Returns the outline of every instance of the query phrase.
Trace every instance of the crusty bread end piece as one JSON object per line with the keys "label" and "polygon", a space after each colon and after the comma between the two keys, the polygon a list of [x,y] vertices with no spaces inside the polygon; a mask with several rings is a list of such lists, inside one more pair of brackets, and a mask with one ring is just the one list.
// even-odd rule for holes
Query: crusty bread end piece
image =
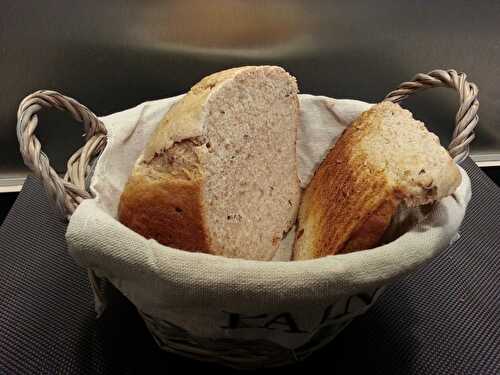
{"label": "crusty bread end piece", "polygon": [[293,260],[310,259],[340,253],[366,249],[377,246],[400,204],[412,207],[429,204],[453,193],[461,182],[461,176],[458,168],[444,148],[440,146],[438,137],[427,130],[422,122],[414,120],[410,112],[391,102],[381,102],[364,113],[346,129],[319,167],[303,195],[298,217],[298,225]]}
{"label": "crusty bread end piece", "polygon": [[121,196],[118,215],[122,223],[147,238],[152,238],[163,244],[180,249],[203,252],[230,257],[260,260],[270,260],[278,249],[283,236],[295,222],[300,195],[295,154],[296,134],[299,117],[298,91],[295,79],[281,68],[273,66],[249,66],[223,71],[206,77],[192,88],[166,115],[137,162]]}

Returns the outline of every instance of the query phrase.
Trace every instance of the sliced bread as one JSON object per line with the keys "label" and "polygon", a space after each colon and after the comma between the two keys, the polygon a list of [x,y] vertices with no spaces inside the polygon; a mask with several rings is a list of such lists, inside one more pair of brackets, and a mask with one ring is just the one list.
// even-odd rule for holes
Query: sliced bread
{"label": "sliced bread", "polygon": [[444,148],[440,146],[438,137],[427,130],[422,122],[414,120],[410,112],[391,102],[384,102],[374,106],[363,114],[346,129],[322,162],[304,193],[299,211],[293,259],[298,260],[309,259],[346,252],[367,249],[378,245],[392,218],[401,204],[410,207],[428,204],[452,194],[461,182],[461,176],[458,168]]}
{"label": "sliced bread", "polygon": [[184,250],[204,252],[229,257],[259,260],[270,260],[278,249],[283,236],[295,222],[300,196],[295,149],[299,112],[296,80],[280,67],[268,66],[248,66],[224,71],[206,77],[192,88],[189,93],[171,108],[164,118],[137,162],[121,196],[118,213],[120,222],[147,238],[152,238],[165,245]]}

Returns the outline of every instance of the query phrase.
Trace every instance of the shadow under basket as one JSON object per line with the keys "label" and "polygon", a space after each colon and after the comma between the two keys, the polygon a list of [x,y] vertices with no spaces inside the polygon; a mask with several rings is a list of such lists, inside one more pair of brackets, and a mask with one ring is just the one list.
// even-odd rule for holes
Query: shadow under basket
{"label": "shadow under basket", "polygon": [[[454,194],[436,203],[423,221],[393,241],[375,249],[305,261],[286,262],[282,261],[265,262],[226,258],[207,254],[187,252],[167,247],[134,233],[116,220],[117,201],[133,164],[144,148],[151,132],[178,97],[143,103],[132,109],[100,118],[75,100],[53,91],[42,90],[29,95],[21,102],[18,112],[17,134],[25,163],[42,181],[52,202],[69,222],[66,237],[70,254],[79,265],[87,269],[94,295],[97,315],[101,315],[107,305],[106,290],[111,283],[135,305],[157,343],[163,350],[200,360],[215,362],[238,368],[254,368],[280,366],[301,360],[329,342],[356,317],[366,312],[375,302],[386,286],[411,272],[437,255],[455,241],[471,195],[470,181],[462,168],[462,183]],[[459,103],[452,140],[447,150],[458,165],[467,157],[478,119],[478,88],[466,80],[466,75],[452,70],[435,70],[425,74],[419,74],[387,95],[384,100],[399,102],[415,91],[435,87],[450,87],[458,93]],[[47,107],[69,112],[85,129],[85,144],[68,161],[65,176],[59,176],[51,167],[34,133],[38,123],[37,111]],[[306,95],[299,96],[303,116],[298,135],[314,131],[313,127],[328,129],[330,123],[338,127],[338,132],[330,132],[323,147],[328,147],[348,124],[371,105],[363,102]]]}

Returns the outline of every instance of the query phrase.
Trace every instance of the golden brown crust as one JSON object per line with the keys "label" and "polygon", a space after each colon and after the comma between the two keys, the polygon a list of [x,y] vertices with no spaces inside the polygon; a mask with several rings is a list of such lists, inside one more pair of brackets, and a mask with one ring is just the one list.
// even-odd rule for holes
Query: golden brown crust
{"label": "golden brown crust", "polygon": [[195,180],[179,179],[170,177],[154,179],[143,176],[131,176],[121,197],[118,213],[119,219],[123,224],[146,238],[154,238],[161,244],[190,251],[208,252],[210,248],[202,212],[204,208],[202,198],[202,179]]}
{"label": "golden brown crust", "polygon": [[391,222],[392,218],[396,212],[398,205],[398,201],[395,199],[389,199],[383,203],[371,213],[355,232],[343,248],[338,253],[347,253],[365,249],[369,249],[378,245]]}
{"label": "golden brown crust", "polygon": [[[367,157],[361,151],[356,149],[355,145],[362,136],[363,130],[350,126],[342,135],[334,147],[322,162],[304,193],[299,213],[297,236],[294,252],[294,260],[316,258],[341,252],[344,248],[351,249],[360,243],[371,242],[375,238],[380,238],[383,233],[374,233],[385,226],[388,207],[384,204],[389,201],[396,203],[383,172],[371,169],[365,162]],[[360,238],[366,236],[365,229],[371,234],[365,239]],[[367,226],[360,230],[365,222]],[[378,212],[379,207],[383,208]]]}

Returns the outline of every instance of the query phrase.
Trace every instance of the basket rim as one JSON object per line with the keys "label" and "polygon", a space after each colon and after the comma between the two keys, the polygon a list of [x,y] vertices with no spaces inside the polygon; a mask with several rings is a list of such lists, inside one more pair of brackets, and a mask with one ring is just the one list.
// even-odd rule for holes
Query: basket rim
{"label": "basket rim", "polygon": [[[145,274],[161,282],[168,283],[170,289],[188,291],[184,297],[190,306],[197,303],[205,306],[207,300],[246,296],[251,303],[253,296],[275,303],[282,299],[288,303],[309,300],[316,301],[341,295],[358,293],[371,288],[385,285],[429,261],[447,248],[454,239],[463,220],[471,194],[470,180],[465,170],[459,167],[462,175],[462,183],[453,195],[445,198],[439,202],[422,222],[390,243],[372,249],[308,260],[292,261],[261,261],[232,258],[203,253],[194,253],[165,246],[152,239],[146,239],[125,226],[103,210],[99,209],[95,199],[84,200],[71,219],[66,234],[70,253],[81,266],[93,269],[98,274],[122,286],[133,280],[140,283]],[[121,233],[112,243],[101,243],[92,236],[97,231],[104,233]],[[289,293],[276,296],[275,290],[269,285],[287,285]],[[194,303],[192,298],[199,298],[200,294],[207,298]],[[132,251],[141,247],[149,251]],[[309,280],[314,279],[314,291]],[[451,218],[448,212],[455,209]],[[236,279],[239,287],[234,288]],[[86,211],[91,209],[92,216]]]}

